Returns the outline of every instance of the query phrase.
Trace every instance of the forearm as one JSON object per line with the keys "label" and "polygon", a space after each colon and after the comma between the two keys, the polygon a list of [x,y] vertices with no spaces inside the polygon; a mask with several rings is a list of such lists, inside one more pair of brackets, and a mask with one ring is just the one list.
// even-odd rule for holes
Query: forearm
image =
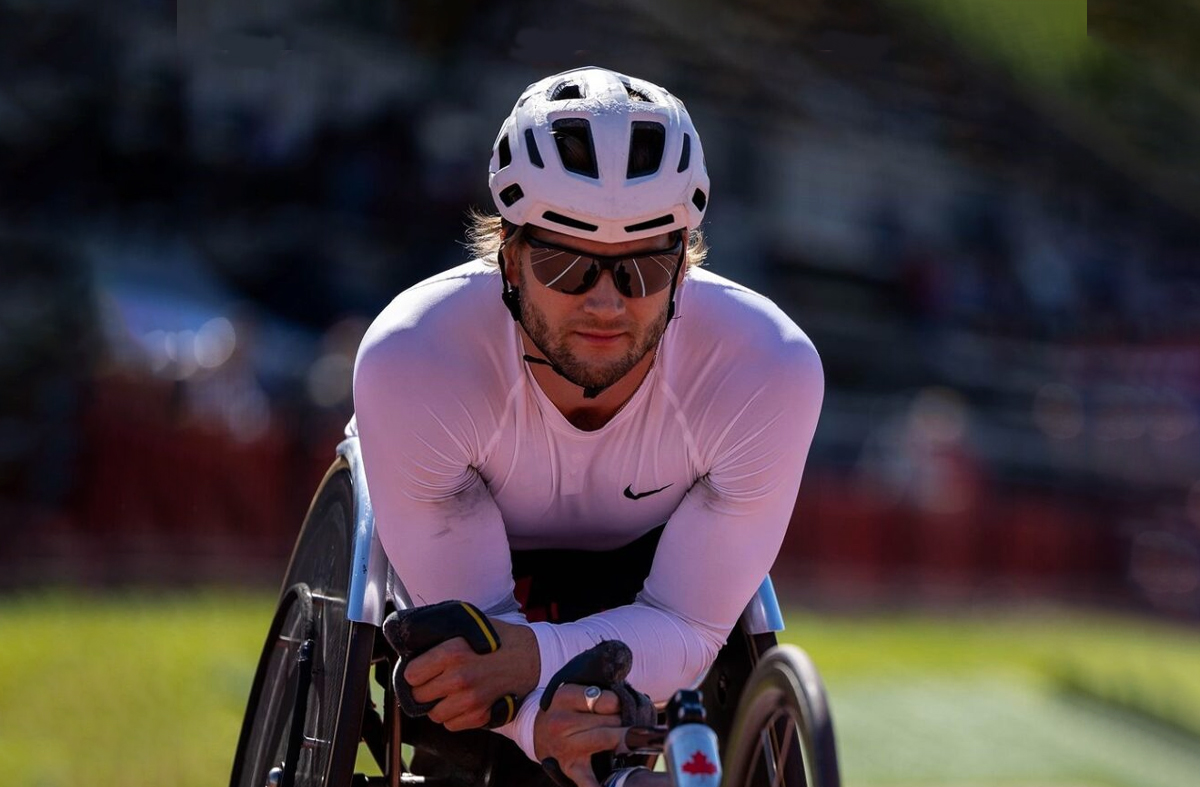
{"label": "forearm", "polygon": [[636,603],[563,624],[535,623],[526,626],[536,639],[536,655],[540,662],[540,676],[537,681],[538,688],[527,696],[514,721],[495,730],[514,741],[531,759],[535,759],[533,738],[534,724],[542,689],[553,675],[571,658],[603,640],[619,639],[629,645],[634,655],[633,668],[629,677],[630,684],[649,695],[654,702],[666,702],[677,689],[697,683],[703,677],[723,642],[724,632],[713,632],[686,621],[676,614],[642,603]]}
{"label": "forearm", "polygon": [[539,688],[529,694],[525,699],[514,720],[508,724],[498,727],[494,731],[507,737],[514,741],[531,760],[538,761],[534,749],[534,724],[543,689]]}
{"label": "forearm", "polygon": [[727,632],[702,626],[673,612],[640,602],[582,618],[577,622],[559,624],[535,623],[529,625],[536,637],[541,663],[540,687],[571,658],[604,640],[621,640],[629,646],[635,656],[629,682],[656,702],[666,702],[677,689],[695,684],[701,679],[715,658]]}

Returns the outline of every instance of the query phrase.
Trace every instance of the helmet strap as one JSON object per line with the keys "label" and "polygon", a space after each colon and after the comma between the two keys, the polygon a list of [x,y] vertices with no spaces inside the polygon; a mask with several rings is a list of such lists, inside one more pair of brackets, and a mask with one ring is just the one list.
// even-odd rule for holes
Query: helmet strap
{"label": "helmet strap", "polygon": [[[550,360],[536,357],[529,354],[524,354],[523,359],[528,363],[535,363],[548,366],[556,373],[560,376],[577,385],[579,384],[569,380],[559,366]],[[580,386],[583,390],[583,397],[586,399],[594,399],[609,386]]]}
{"label": "helmet strap", "polygon": [[678,275],[678,268],[675,275],[676,276],[672,278],[666,322],[669,325],[675,314],[676,309],[675,304],[676,278]]}
{"label": "helmet strap", "polygon": [[669,296],[669,303],[667,313],[667,324],[669,325],[676,313],[675,296],[679,277],[685,261],[687,257],[688,248],[687,243],[688,239],[686,234],[688,230],[684,229],[685,235],[683,247],[679,261],[671,280]]}
{"label": "helmet strap", "polygon": [[506,265],[503,252],[503,246],[497,252],[497,261],[501,272],[503,287],[502,296],[502,300],[514,320],[519,324],[521,323],[520,304],[520,297],[519,288],[512,286],[507,278]]}

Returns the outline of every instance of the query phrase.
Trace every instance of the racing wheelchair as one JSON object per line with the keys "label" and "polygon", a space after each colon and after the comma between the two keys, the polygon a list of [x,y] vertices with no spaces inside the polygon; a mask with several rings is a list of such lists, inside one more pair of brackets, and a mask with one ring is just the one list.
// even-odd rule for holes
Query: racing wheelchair
{"label": "racing wheelchair", "polygon": [[[504,771],[501,747],[509,745],[526,767],[536,767],[510,741],[490,732],[476,730],[469,752],[466,776],[460,766],[453,777],[423,773],[422,746],[431,721],[402,716],[390,683],[397,655],[381,634],[382,622],[391,609],[411,609],[412,601],[388,562],[378,538],[357,437],[349,437],[338,446],[337,457],[316,491],[294,548],[252,684],[231,774],[231,787],[393,787],[410,784],[492,787],[523,787],[537,783],[544,775]],[[725,787],[841,787],[836,749],[825,689],[812,662],[798,647],[777,644],[776,633],[784,624],[769,576],[751,601],[700,687],[706,722],[716,734]],[[358,772],[360,743],[364,745],[380,776]],[[384,689],[382,703],[372,700],[371,679]]]}

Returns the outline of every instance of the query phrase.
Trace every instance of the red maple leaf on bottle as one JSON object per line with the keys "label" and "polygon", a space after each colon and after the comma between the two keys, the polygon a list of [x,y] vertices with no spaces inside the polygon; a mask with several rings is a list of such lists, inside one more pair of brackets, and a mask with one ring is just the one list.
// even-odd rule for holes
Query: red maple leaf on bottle
{"label": "red maple leaf on bottle", "polygon": [[697,750],[687,762],[683,764],[682,769],[684,773],[699,775],[715,775],[717,771],[715,764],[708,760],[702,752]]}

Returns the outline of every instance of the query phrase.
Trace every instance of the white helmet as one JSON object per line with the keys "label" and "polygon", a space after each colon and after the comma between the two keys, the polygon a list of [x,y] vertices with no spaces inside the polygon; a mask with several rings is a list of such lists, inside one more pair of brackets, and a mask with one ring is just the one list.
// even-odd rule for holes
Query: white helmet
{"label": "white helmet", "polygon": [[[522,94],[496,139],[489,167],[489,186],[500,216],[517,225],[531,224],[577,237],[611,243],[637,239],[699,225],[708,202],[709,182],[699,137],[683,104],[662,87],[602,68],[586,67],[557,74],[530,85]],[[573,145],[583,153],[564,163],[564,147]]]}

